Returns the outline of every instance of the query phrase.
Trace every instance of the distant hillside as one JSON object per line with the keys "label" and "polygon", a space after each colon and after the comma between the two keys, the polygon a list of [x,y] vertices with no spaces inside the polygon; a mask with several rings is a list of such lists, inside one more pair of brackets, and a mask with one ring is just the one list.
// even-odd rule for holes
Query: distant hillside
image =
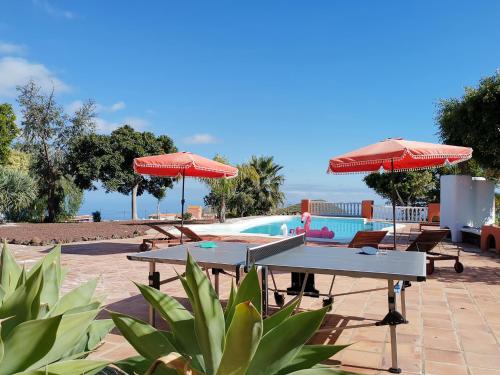
{"label": "distant hillside", "polygon": [[[277,210],[277,214],[293,214],[299,212],[301,212],[301,203],[297,203],[297,204],[290,205],[288,206]],[[325,202],[325,200],[321,199],[315,199],[311,201],[318,201]]]}
{"label": "distant hillside", "polygon": [[277,214],[283,215],[288,214],[293,214],[301,211],[301,204],[299,203],[284,207],[277,210]]}

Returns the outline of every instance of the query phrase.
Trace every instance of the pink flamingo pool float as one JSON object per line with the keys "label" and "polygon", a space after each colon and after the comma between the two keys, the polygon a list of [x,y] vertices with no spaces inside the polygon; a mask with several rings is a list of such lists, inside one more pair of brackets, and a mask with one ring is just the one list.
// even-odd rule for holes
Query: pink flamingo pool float
{"label": "pink flamingo pool float", "polygon": [[295,229],[295,233],[298,234],[306,233],[306,237],[315,238],[333,239],[335,234],[331,231],[325,226],[319,230],[315,229],[310,229],[311,220],[312,220],[310,212],[304,212],[301,217],[301,221],[304,225],[304,228],[298,227]]}

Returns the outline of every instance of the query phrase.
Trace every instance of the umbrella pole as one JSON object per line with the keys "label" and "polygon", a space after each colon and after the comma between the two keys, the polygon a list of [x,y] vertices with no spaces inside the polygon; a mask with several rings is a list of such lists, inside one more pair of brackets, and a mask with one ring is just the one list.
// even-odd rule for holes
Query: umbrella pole
{"label": "umbrella pole", "polygon": [[391,172],[392,192],[392,203],[393,223],[393,242],[394,250],[396,250],[396,208],[395,191],[394,170],[394,161],[395,160],[391,159]]}
{"label": "umbrella pole", "polygon": [[[182,183],[182,190],[181,209],[181,227],[183,227],[184,223],[184,213],[185,195],[185,170],[183,170]],[[181,245],[183,242],[183,232],[181,232],[180,241]]]}

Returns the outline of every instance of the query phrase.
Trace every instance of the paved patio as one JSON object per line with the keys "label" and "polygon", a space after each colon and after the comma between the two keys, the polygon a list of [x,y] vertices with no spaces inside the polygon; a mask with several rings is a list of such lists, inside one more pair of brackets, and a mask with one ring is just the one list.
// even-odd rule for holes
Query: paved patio
{"label": "paved patio", "polygon": [[[437,263],[436,272],[424,283],[414,283],[407,291],[407,314],[410,324],[398,326],[399,360],[404,374],[452,374],[457,375],[500,374],[500,257],[492,253],[481,254],[478,249],[466,246],[461,256],[466,270],[461,274],[456,274],[452,267],[453,261]],[[99,277],[98,292],[107,296],[107,308],[147,319],[147,307],[131,281],[147,283],[148,267],[146,263],[127,261],[126,254],[137,251],[141,238],[70,244],[63,247],[63,264],[71,269],[65,281],[64,289],[69,290],[91,278]],[[317,334],[312,341],[316,343],[342,344],[353,343],[350,347],[330,359],[329,364],[340,365],[342,369],[364,374],[384,374],[390,365],[390,348],[387,327],[369,327],[345,330],[341,333]],[[326,317],[329,321],[338,324],[358,324],[361,318],[369,321],[383,317],[387,311],[386,292],[382,290],[359,293],[354,293],[387,286],[384,281],[337,277],[334,289],[336,296],[332,312]],[[133,349],[115,331],[93,356],[113,360],[136,354]],[[17,259],[25,261],[27,266],[42,256],[49,247],[10,245]],[[162,285],[162,290],[187,303],[180,282]],[[328,290],[330,278],[316,275],[316,285],[322,290]],[[321,300],[305,297],[302,307],[307,308],[321,307]],[[231,280],[221,276],[221,296],[226,299]],[[171,266],[159,265],[162,277],[173,276],[174,272]],[[289,275],[277,275],[278,284],[284,287],[289,285]],[[257,239],[245,237],[248,242]]]}

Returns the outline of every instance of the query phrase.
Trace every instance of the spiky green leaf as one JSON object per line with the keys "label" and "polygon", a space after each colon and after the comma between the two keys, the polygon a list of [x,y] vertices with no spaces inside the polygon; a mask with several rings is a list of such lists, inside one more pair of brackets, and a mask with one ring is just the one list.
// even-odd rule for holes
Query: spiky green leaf
{"label": "spiky green leaf", "polygon": [[196,338],[194,318],[192,314],[177,301],[173,298],[152,287],[140,284],[136,284],[144,298],[155,308],[168,323],[174,338],[172,342],[179,353],[192,357],[193,361],[193,366],[199,370],[204,370],[204,361]]}
{"label": "spiky green leaf", "polygon": [[113,321],[122,334],[140,355],[151,360],[154,360],[175,351],[175,349],[166,336],[160,331],[148,324],[136,318],[123,314],[115,312],[110,312]]}
{"label": "spiky green leaf", "polygon": [[304,345],[301,349],[289,364],[280,370],[276,375],[281,375],[288,374],[292,372],[304,369],[308,369],[328,359],[340,351],[349,346],[350,345]]}
{"label": "spiky green leaf", "polygon": [[52,316],[58,315],[67,312],[67,310],[73,309],[77,307],[85,306],[90,304],[97,284],[97,279],[93,279],[89,281],[72,290],[66,294],[62,296],[49,313]]}
{"label": "spiky green leaf", "polygon": [[76,360],[63,361],[47,365],[39,369],[25,371],[15,374],[18,375],[79,375],[92,375],[97,373],[104,368],[110,363],[106,361],[85,360],[81,359],[74,359]]}
{"label": "spiky green leaf", "polygon": [[66,359],[68,357],[74,357],[75,353],[72,351],[87,333],[90,325],[95,318],[99,311],[95,310],[91,311],[68,315],[63,315],[61,321],[57,330],[56,339],[49,351],[43,358],[35,362],[26,369],[36,369],[54,362]]}
{"label": "spiky green leaf", "polygon": [[27,279],[27,281],[13,292],[5,299],[0,307],[0,319],[11,318],[3,322],[2,327],[2,336],[4,340],[14,327],[23,322],[33,319],[37,317],[40,306],[39,302],[41,290],[41,286],[43,281],[43,274],[40,268]]}
{"label": "spiky green leaf", "polygon": [[264,335],[272,329],[284,321],[292,314],[300,300],[296,300],[278,311],[264,320]]}
{"label": "spiky green leaf", "polygon": [[7,296],[11,294],[15,289],[17,285],[19,277],[22,271],[21,268],[15,260],[6,243],[4,242],[1,253],[0,258],[0,284],[4,291]]}
{"label": "spiky green leaf", "polygon": [[234,314],[231,324],[227,332],[225,348],[222,357],[220,365],[217,372],[218,375],[244,375],[255,352],[256,351],[262,336],[263,326],[261,315],[251,303],[248,301],[239,304],[235,307]]}
{"label": "spiky green leaf", "polygon": [[63,316],[57,316],[52,318],[40,320],[33,320],[17,325],[4,340],[4,355],[0,369],[0,375],[10,375],[27,369],[35,363],[43,359],[51,349],[56,339],[57,331]]}
{"label": "spiky green leaf", "polygon": [[309,340],[319,327],[327,311],[327,307],[319,310],[300,313],[290,317],[264,335],[247,371],[247,375],[256,375],[264,373],[269,373],[274,374],[289,364],[301,349],[305,343]]}
{"label": "spiky green leaf", "polygon": [[191,294],[190,299],[195,317],[195,330],[201,352],[204,356],[206,371],[208,375],[216,373],[218,367],[221,359],[225,340],[225,323],[223,310],[217,295],[206,275],[195,262],[188,252],[186,268],[186,275],[185,280]]}
{"label": "spiky green leaf", "polygon": [[235,306],[241,303],[246,301],[250,301],[255,307],[260,314],[261,310],[261,306],[262,294],[256,269],[253,266],[241,283],[238,287],[237,291],[234,297],[234,302],[229,310],[226,315],[226,327],[229,327],[231,323],[232,317],[234,313]]}

